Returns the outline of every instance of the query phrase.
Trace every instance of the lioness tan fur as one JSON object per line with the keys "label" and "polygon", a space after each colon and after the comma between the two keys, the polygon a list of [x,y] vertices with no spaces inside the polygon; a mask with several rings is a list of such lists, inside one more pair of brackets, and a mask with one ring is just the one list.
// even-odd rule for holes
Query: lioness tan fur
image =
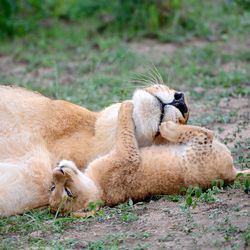
{"label": "lioness tan fur", "polygon": [[[207,188],[211,185],[211,181],[217,179],[222,179],[228,182],[235,180],[237,172],[233,165],[231,154],[225,145],[214,139],[212,131],[197,126],[181,125],[171,121],[163,122],[160,126],[160,134],[170,143],[163,145],[155,145],[139,148],[135,135],[135,126],[133,122],[133,103],[126,102],[121,105],[115,147],[111,152],[104,156],[91,162],[87,168],[83,173],[77,169],[76,165],[71,161],[64,160],[60,162],[58,167],[54,169],[53,174],[54,186],[51,191],[50,202],[51,209],[56,212],[59,208],[62,213],[81,210],[87,208],[89,203],[99,200],[106,205],[112,206],[125,201],[130,198],[135,201],[139,201],[150,195],[161,194],[178,194],[181,187],[187,187],[190,185],[198,185],[203,188]],[[250,173],[249,170],[244,173]]]}
{"label": "lioness tan fur", "polygon": [[[114,104],[100,112],[92,112],[82,107],[60,100],[52,100],[41,95],[21,88],[15,87],[0,86],[0,216],[6,216],[21,213],[37,207],[48,205],[49,201],[49,191],[52,181],[52,170],[57,166],[57,162],[63,159],[70,159],[74,161],[79,169],[83,169],[93,160],[106,154],[114,149],[117,126],[117,117],[120,104]],[[164,121],[169,120],[180,123],[186,123],[188,116],[188,111],[182,114],[175,106],[169,105],[163,109],[159,102],[169,103],[173,101],[177,92],[162,85],[154,85],[145,89],[135,91],[132,100],[134,104],[133,118],[135,122],[136,129],[135,133],[140,147],[150,145],[154,143],[165,143],[164,139],[158,133],[160,120]]]}

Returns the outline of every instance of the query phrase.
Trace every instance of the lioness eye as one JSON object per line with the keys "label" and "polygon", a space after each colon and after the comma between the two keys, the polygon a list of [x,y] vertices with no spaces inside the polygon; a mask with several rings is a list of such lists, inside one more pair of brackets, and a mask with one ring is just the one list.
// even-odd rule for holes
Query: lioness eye
{"label": "lioness eye", "polygon": [[54,185],[50,188],[50,192],[54,191],[55,187],[55,185]]}
{"label": "lioness eye", "polygon": [[65,190],[67,194],[69,197],[73,197],[73,195],[71,191],[67,188],[65,186]]}

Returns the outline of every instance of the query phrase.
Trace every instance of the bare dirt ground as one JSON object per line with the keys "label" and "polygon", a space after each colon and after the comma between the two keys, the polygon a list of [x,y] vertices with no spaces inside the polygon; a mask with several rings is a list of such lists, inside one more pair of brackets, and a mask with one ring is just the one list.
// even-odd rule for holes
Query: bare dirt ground
{"label": "bare dirt ground", "polygon": [[[248,249],[241,238],[237,238],[238,233],[249,230],[249,201],[242,192],[228,191],[217,196],[218,200],[215,204],[200,204],[196,209],[188,211],[183,211],[178,203],[164,200],[152,201],[147,204],[139,205],[134,205],[133,212],[138,215],[138,220],[127,223],[121,223],[113,218],[109,219],[104,222],[98,222],[88,225],[77,222],[61,236],[65,239],[74,237],[80,240],[83,239],[87,242],[101,239],[105,242],[110,236],[114,240],[117,238],[126,248],[131,249],[137,247],[153,249],[209,249],[219,247],[226,248],[232,246],[230,241],[233,240],[233,245],[239,249]],[[83,243],[77,247],[83,247],[88,245]]]}

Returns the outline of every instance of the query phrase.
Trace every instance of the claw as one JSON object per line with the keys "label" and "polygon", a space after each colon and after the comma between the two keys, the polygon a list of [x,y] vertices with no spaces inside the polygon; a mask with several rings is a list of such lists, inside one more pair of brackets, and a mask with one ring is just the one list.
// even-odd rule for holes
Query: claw
{"label": "claw", "polygon": [[64,176],[64,172],[61,166],[59,170]]}
{"label": "claw", "polygon": [[65,190],[67,194],[69,197],[73,197],[73,195],[71,191],[67,188],[65,186]]}
{"label": "claw", "polygon": [[50,187],[50,192],[53,192],[55,189],[55,185],[52,185],[51,189]]}

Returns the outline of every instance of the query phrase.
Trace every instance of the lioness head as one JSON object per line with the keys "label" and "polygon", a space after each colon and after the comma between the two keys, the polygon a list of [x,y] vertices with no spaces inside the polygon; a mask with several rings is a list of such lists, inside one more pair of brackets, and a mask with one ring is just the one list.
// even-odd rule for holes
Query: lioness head
{"label": "lioness head", "polygon": [[136,129],[136,136],[139,144],[144,146],[149,145],[158,140],[160,136],[159,131],[159,127],[162,122],[170,120],[184,125],[187,121],[189,116],[189,111],[187,103],[184,94],[173,89],[171,89],[165,85],[156,84],[151,86],[147,88],[136,90],[134,94],[132,99],[134,106],[134,111],[133,118],[135,123]]}

